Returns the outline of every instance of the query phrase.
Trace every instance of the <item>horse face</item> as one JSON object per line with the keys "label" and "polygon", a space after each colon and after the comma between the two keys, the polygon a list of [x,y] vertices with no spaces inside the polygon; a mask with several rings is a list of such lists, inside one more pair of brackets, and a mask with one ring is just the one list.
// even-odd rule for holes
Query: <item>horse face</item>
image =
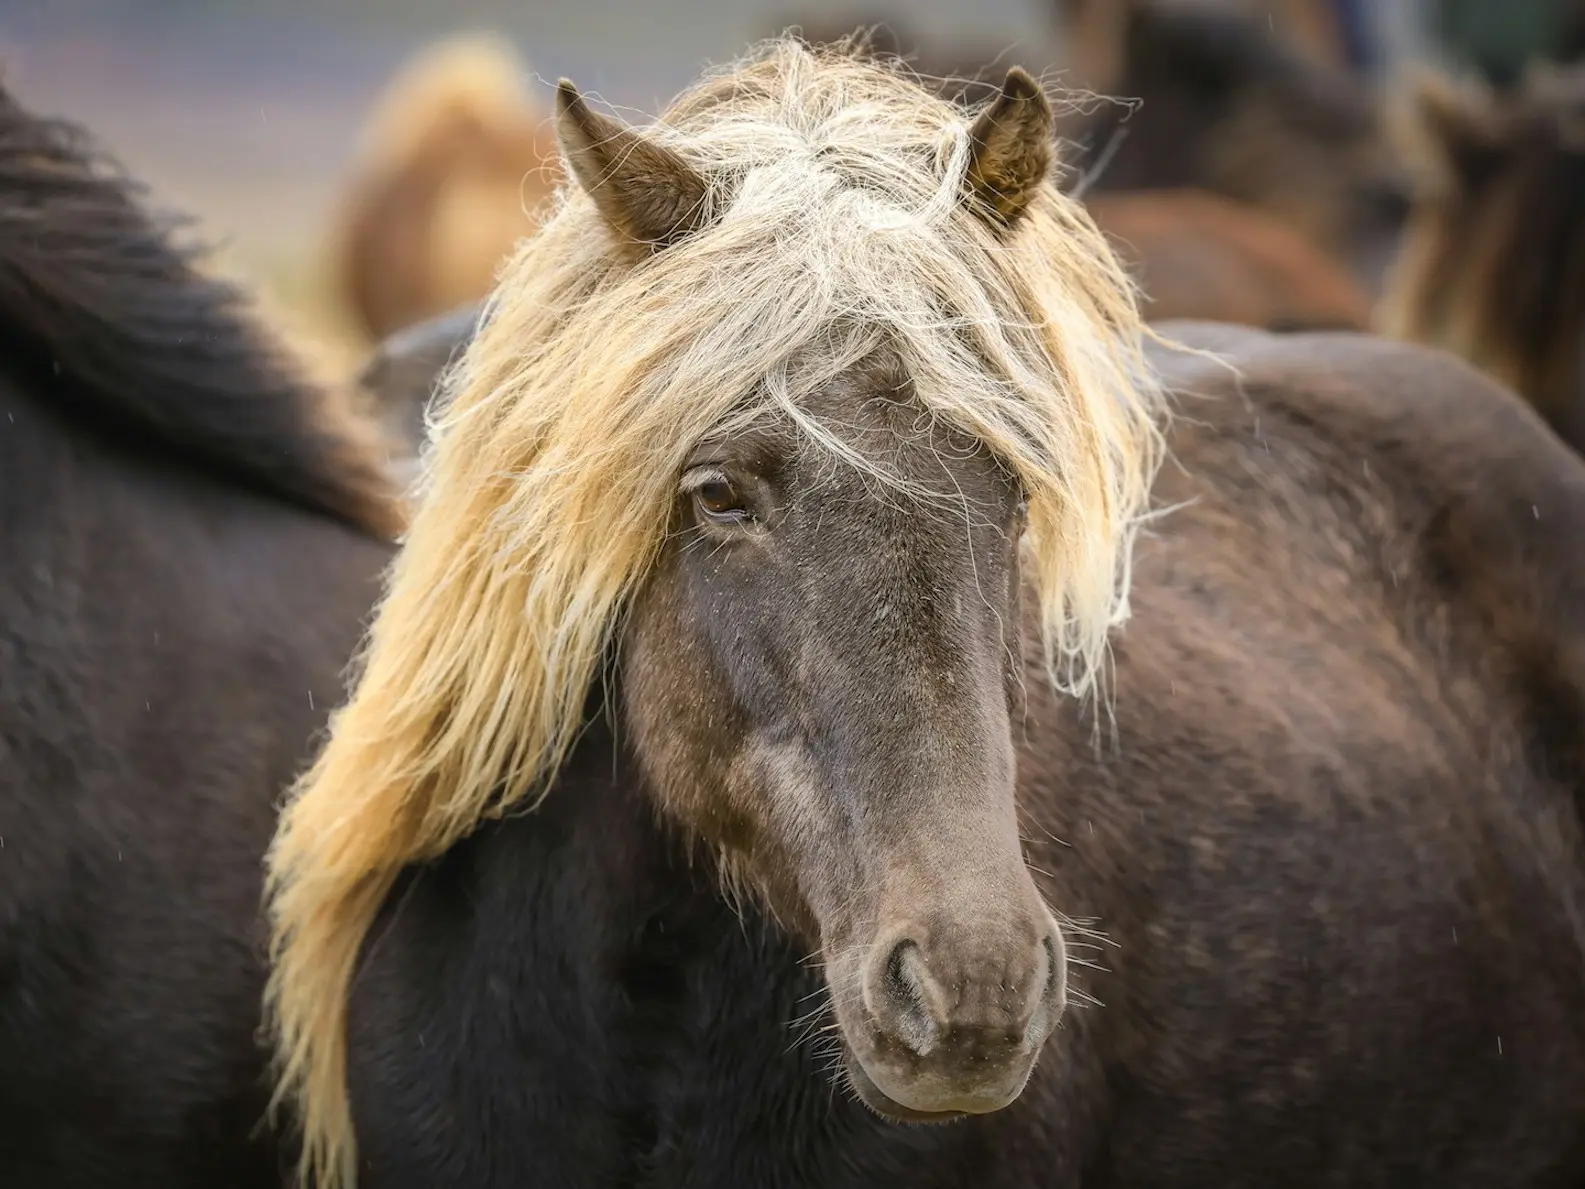
{"label": "horse face", "polygon": [[890,1117],[928,1121],[1000,1109],[1018,1096],[1065,1003],[1063,940],[1022,859],[1016,812],[1013,731],[1021,677],[1018,550],[1024,511],[1018,485],[980,445],[931,422],[894,362],[873,361],[819,393],[809,411],[867,459],[910,486],[898,491],[782,422],[702,442],[679,477],[675,530],[629,621],[623,644],[626,710],[642,765],[664,811],[722,850],[725,870],[760,890],[772,911],[819,946],[852,1086],[866,1103]]}

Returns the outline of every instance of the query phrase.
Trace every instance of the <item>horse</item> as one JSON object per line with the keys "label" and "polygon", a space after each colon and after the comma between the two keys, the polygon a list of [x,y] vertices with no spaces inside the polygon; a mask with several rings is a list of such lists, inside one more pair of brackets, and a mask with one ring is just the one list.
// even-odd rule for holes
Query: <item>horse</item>
{"label": "horse", "polygon": [[1142,287],[1143,309],[1149,321],[1193,319],[1237,323],[1281,331],[1309,329],[1366,330],[1370,326],[1371,302],[1352,277],[1308,240],[1260,210],[1193,189],[1098,193],[1088,197],[1085,205],[1092,218],[1113,243]]}
{"label": "horse", "polygon": [[1381,333],[1450,349],[1519,391],[1574,448],[1585,450],[1585,369],[1580,347],[1585,328],[1585,92],[1585,67],[1531,70],[1521,88],[1502,96],[1480,83],[1423,74],[1403,107],[1405,153],[1418,163],[1419,186],[1400,261],[1391,274],[1376,318]]}
{"label": "horse", "polygon": [[513,242],[533,231],[559,181],[560,167],[547,117],[525,85],[528,69],[510,42],[500,38],[464,35],[429,46],[404,65],[377,100],[332,225],[330,255],[334,263],[333,289],[361,332],[372,343],[487,293]]}
{"label": "horse", "polygon": [[1329,67],[1271,33],[1265,20],[1239,6],[1162,0],[1060,0],[1057,9],[1066,16],[1073,48],[1068,64],[1072,82],[1120,99],[1090,104],[1066,120],[1065,134],[1084,147],[1073,165],[1075,175],[1097,191],[1195,187],[1260,208],[1305,235],[1352,272],[1369,291],[1376,292],[1407,214],[1408,186],[1367,85],[1345,70]]}
{"label": "horse", "polygon": [[0,1179],[43,1189],[109,1184],[185,1189],[278,1187],[292,1153],[261,1125],[268,1100],[268,1052],[257,1037],[266,966],[261,867],[279,798],[344,689],[341,673],[357,642],[402,515],[368,428],[307,383],[232,283],[215,278],[199,248],[148,210],[143,190],[76,124],[40,117],[0,88],[0,611]]}
{"label": "horse", "polygon": [[300,1131],[304,1175],[321,1189],[470,1186],[922,1187],[1578,1184],[1585,1175],[1585,839],[1580,818],[1585,649],[1585,468],[1509,393],[1448,355],[1362,336],[1175,323],[1149,334],[1123,268],[1082,208],[1053,184],[1052,105],[1021,69],[986,107],[963,110],[883,66],[778,40],[705,77],[641,132],[593,108],[569,80],[558,87],[558,130],[572,183],[558,214],[519,248],[445,383],[420,501],[367,636],[359,679],[281,815],[267,870],[278,1104]]}

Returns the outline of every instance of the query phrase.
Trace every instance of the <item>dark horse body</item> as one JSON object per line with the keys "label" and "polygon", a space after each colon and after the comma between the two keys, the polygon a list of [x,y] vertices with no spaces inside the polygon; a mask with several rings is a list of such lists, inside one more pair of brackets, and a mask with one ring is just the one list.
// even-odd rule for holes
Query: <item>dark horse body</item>
{"label": "dark horse body", "polygon": [[143,212],[134,186],[95,157],[75,129],[40,120],[0,93],[0,642],[0,1184],[37,1189],[114,1185],[168,1188],[278,1186],[284,1161],[260,1126],[268,1093],[257,1032],[263,975],[259,864],[274,825],[276,801],[335,699],[388,549],[377,539],[397,524],[376,464],[244,317],[236,291],[205,277]]}
{"label": "dark horse body", "polygon": [[492,824],[400,882],[370,936],[352,998],[349,1061],[363,1188],[616,1185],[700,1189],[1099,1186],[1575,1186],[1585,1183],[1585,855],[1578,812],[1585,661],[1585,469],[1517,402],[1447,357],[1343,335],[1276,337],[1225,328],[1174,328],[1186,342],[1227,353],[1243,376],[1195,356],[1160,357],[1180,405],[1158,499],[1176,507],[1138,547],[1132,618],[1115,640],[1116,743],[1097,746],[1088,712],[1055,699],[1035,666],[1019,740],[1018,795],[1030,865],[1046,898],[1107,934],[1075,985],[1102,1002],[1071,1007],[1020,1099],[1001,1111],[945,1126],[903,1126],[875,1117],[829,1078],[818,969],[752,906],[741,921],[709,871],[661,828],[632,760],[593,701],[587,733],[560,781],[536,813]]}

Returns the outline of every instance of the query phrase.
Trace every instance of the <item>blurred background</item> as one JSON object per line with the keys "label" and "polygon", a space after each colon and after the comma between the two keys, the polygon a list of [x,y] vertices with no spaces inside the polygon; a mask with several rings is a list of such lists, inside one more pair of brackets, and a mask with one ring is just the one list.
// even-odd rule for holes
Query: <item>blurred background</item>
{"label": "blurred background", "polygon": [[[796,21],[829,33],[892,17],[947,58],[962,46],[964,61],[1018,62],[1038,71],[1059,71],[1068,51],[1062,10],[1094,0],[952,0],[762,0],[0,0],[0,70],[25,104],[84,122],[164,201],[195,213],[232,263],[290,306],[311,310],[324,241],[371,108],[405,60],[437,39],[461,32],[493,32],[509,38],[524,58],[531,88],[543,99],[562,73],[631,114],[652,113],[708,63],[730,59],[749,42]],[[1406,62],[1428,57],[1462,62],[1498,79],[1557,38],[1564,0],[1334,0],[1345,49],[1360,74],[1385,79]]]}
{"label": "blurred background", "polygon": [[[36,108],[82,120],[163,197],[199,213],[231,242],[250,270],[278,254],[295,255],[322,228],[372,102],[406,57],[440,36],[473,30],[505,34],[517,44],[545,92],[564,73],[613,103],[652,113],[708,63],[728,59],[794,11],[787,0],[0,0],[0,68],[23,100]],[[1033,26],[1028,0],[908,0],[907,17],[939,36],[994,40],[1015,51]],[[805,0],[796,13],[838,20],[852,10],[851,0]]]}

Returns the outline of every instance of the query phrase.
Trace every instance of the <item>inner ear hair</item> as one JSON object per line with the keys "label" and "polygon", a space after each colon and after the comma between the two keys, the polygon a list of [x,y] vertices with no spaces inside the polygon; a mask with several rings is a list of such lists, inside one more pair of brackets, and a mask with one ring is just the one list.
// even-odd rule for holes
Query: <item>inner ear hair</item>
{"label": "inner ear hair", "polygon": [[1047,182],[1054,159],[1054,118],[1051,104],[1037,80],[1017,65],[1008,71],[999,95],[983,109],[970,128],[971,157],[965,179],[971,200],[1000,225],[1012,227],[1027,209],[1041,185]]}

